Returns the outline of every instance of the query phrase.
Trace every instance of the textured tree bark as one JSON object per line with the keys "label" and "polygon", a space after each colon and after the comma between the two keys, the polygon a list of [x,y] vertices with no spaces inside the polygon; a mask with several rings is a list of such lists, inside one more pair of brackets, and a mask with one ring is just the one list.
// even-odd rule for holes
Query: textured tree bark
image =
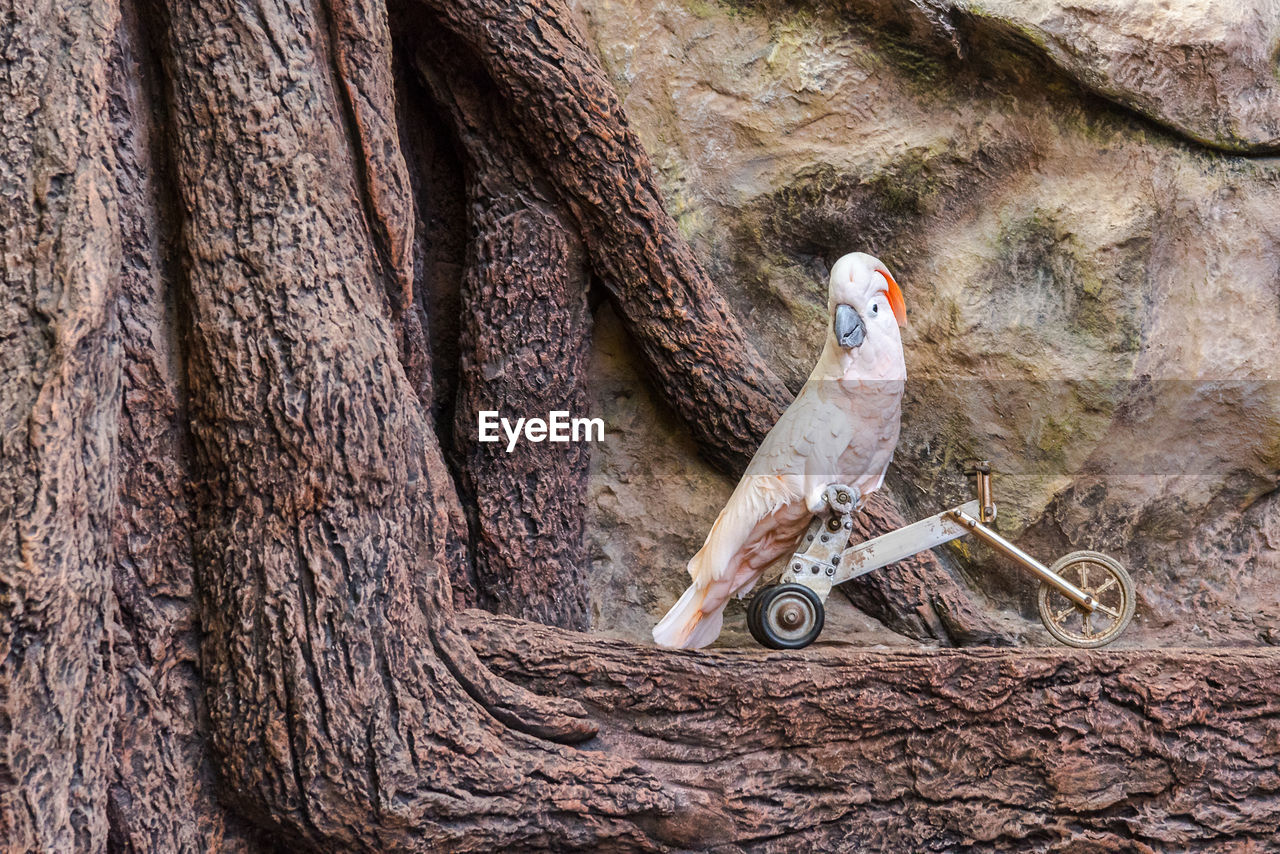
{"label": "textured tree bark", "polygon": [[0,551],[0,837],[11,851],[101,850],[107,835],[106,807],[115,678],[111,645],[110,530],[116,495],[117,420],[121,402],[120,355],[113,304],[121,255],[107,102],[110,56],[119,13],[112,2],[36,2],[7,8],[0,26],[0,97],[5,122],[0,127],[0,262],[4,271],[0,303],[0,528],[6,533]]}
{"label": "textured tree bark", "polygon": [[[518,465],[471,452],[464,468],[489,525],[470,537],[430,416],[433,388],[412,262],[415,214],[393,106],[389,27],[381,4],[364,0],[230,5],[194,0],[120,18],[114,4],[29,4],[3,17],[4,160],[0,160],[0,405],[0,528],[12,534],[0,553],[0,839],[9,851],[418,851],[852,848],[974,850],[1265,849],[1280,827],[1278,656],[1261,653],[929,653],[671,654],[454,609],[451,578],[467,579],[472,544],[486,571],[506,574],[488,595],[542,619],[581,620],[585,604],[548,595],[549,584],[572,588],[580,571],[582,455],[520,457]],[[426,65],[468,156],[472,233],[459,408],[582,402],[581,363],[587,329],[583,264],[608,281],[659,381],[722,465],[741,466],[786,402],[662,210],[650,170],[605,79],[558,4],[511,8],[478,0],[431,0],[486,71],[431,58]],[[985,624],[938,565],[924,562],[863,592],[882,617],[916,634],[972,641]],[[134,53],[152,37],[163,41],[163,95]],[[869,523],[897,526],[892,505],[876,500]]]}
{"label": "textured tree bark", "polygon": [[109,849],[122,852],[185,851],[249,851],[250,832],[218,805],[202,724],[207,717],[199,671],[199,631],[191,550],[186,421],[181,394],[181,359],[172,265],[177,220],[167,167],[163,136],[152,116],[153,105],[163,104],[148,47],[151,34],[134,7],[125,6],[112,69],[111,107],[123,254],[117,305],[123,366],[123,391],[120,411],[119,502],[112,533],[115,558],[112,587],[121,617],[111,636],[119,682],[113,741],[114,767],[109,794]]}
{"label": "textured tree bark", "polygon": [[1081,652],[1067,656],[1057,650],[878,652],[813,647],[799,654],[739,652],[676,654],[539,627],[471,611],[458,615],[482,659],[498,672],[540,691],[581,699],[602,729],[592,746],[626,758],[674,785],[698,786],[718,805],[718,815],[704,824],[701,848],[752,851],[837,850],[896,851],[1273,851],[1280,826],[1280,701],[1273,688],[1280,676],[1280,653],[1262,650]]}
{"label": "textured tree bark", "polygon": [[[205,636],[202,656],[212,747],[224,797],[246,816],[298,848],[317,850],[476,850],[562,838],[583,848],[634,836],[636,819],[671,812],[675,798],[631,766],[596,754],[575,755],[516,731],[573,741],[593,732],[576,704],[534,696],[490,676],[452,625],[448,580],[450,483],[429,425],[396,357],[385,288],[373,264],[346,138],[340,131],[324,30],[308,8],[269,5],[235,16],[195,3],[173,9],[169,57],[185,229],[192,332],[187,369],[198,490],[194,542]],[[513,820],[537,811],[547,819],[538,829]],[[229,79],[245,81],[246,90],[221,85]],[[567,807],[549,816],[546,803]]]}
{"label": "textured tree bark", "polygon": [[[430,407],[433,393],[429,367],[429,355],[421,307],[414,299],[413,247],[415,218],[411,178],[400,150],[392,68],[380,52],[390,39],[383,0],[352,0],[321,4],[320,15],[326,18],[332,65],[337,104],[348,138],[359,198],[370,233],[374,259],[387,291],[401,360],[409,380],[424,404]],[[450,508],[455,535],[461,536],[463,525],[461,507]],[[460,548],[456,554],[466,557]]]}
{"label": "textured tree bark", "polygon": [[[386,291],[401,365],[422,406],[431,407],[433,396],[429,353],[421,302],[414,299],[413,241],[415,219],[411,181],[400,147],[396,117],[394,76],[389,56],[391,40],[385,5],[381,0],[339,0],[317,4],[314,38],[321,40],[317,58],[328,63],[326,79],[332,91],[334,128],[329,133],[339,133],[345,155],[343,168],[350,171],[356,199],[368,236],[373,269]],[[454,569],[451,579],[459,583],[459,601],[474,605],[477,596],[470,586],[472,571],[465,514],[455,490],[447,489],[436,495],[447,517],[446,552]],[[431,460],[438,478],[447,477],[438,451]]]}
{"label": "textured tree bark", "polygon": [[615,298],[617,307],[664,393],[686,419],[707,456],[728,470],[741,471],[791,397],[753,349],[662,205],[651,166],[597,60],[586,47],[562,2],[516,5],[487,0],[423,0],[477,54],[509,107],[517,129],[546,169],[550,181],[575,221],[592,265]]}
{"label": "textured tree bark", "polygon": [[[405,161],[413,167],[408,171],[414,195],[413,242],[414,274],[412,312],[419,316],[425,344],[411,361],[402,346],[402,362],[435,429],[442,448],[452,448],[452,418],[458,383],[458,346],[461,313],[460,288],[468,236],[462,162],[456,155],[448,124],[437,115],[417,74],[401,57],[395,64],[397,130]],[[470,544],[470,525],[459,496],[454,523],[459,547],[449,570],[454,604],[457,608],[478,607],[480,598]],[[447,458],[456,484],[456,465]]]}
{"label": "textured tree bark", "polygon": [[589,445],[521,440],[512,448],[505,433],[495,427],[497,442],[479,442],[478,413],[489,410],[506,418],[547,417],[553,410],[579,417],[587,411],[585,364],[590,322],[584,254],[581,244],[538,167],[526,156],[492,87],[456,41],[441,38],[419,48],[417,64],[441,104],[449,111],[466,163],[471,238],[462,287],[461,360],[453,436],[463,488],[475,510],[472,527],[476,583],[486,609],[582,631],[590,622],[584,571],[584,512]]}

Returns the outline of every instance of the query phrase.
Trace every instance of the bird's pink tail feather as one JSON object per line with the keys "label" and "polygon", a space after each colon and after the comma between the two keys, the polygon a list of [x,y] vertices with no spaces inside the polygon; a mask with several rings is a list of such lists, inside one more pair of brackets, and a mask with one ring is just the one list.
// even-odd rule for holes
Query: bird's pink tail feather
{"label": "bird's pink tail feather", "polygon": [[701,648],[713,642],[718,636],[722,626],[724,601],[719,602],[719,607],[713,607],[711,614],[703,611],[708,604],[707,599],[708,590],[692,584],[653,630],[654,641],[659,645],[670,648]]}

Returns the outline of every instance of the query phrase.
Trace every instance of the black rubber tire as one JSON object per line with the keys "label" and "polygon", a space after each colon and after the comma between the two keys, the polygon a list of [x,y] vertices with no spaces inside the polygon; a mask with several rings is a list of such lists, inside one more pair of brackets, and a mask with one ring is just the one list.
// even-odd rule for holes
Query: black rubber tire
{"label": "black rubber tire", "polygon": [[[811,644],[821,633],[825,620],[824,608],[819,595],[805,585],[790,583],[765,588],[756,594],[748,610],[748,626],[753,636],[761,645],[773,649],[801,649]],[[789,613],[798,613],[799,621],[794,628],[788,628],[779,622],[783,608],[788,606]]]}
{"label": "black rubber tire", "polygon": [[759,613],[764,593],[772,587],[763,587],[752,595],[748,604],[746,612],[746,624],[753,638],[759,643],[763,644],[759,620]]}

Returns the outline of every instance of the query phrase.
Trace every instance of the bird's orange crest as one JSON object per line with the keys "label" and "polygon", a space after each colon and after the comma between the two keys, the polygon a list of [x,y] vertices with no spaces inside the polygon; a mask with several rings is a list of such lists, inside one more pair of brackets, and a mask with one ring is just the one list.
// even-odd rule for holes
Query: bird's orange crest
{"label": "bird's orange crest", "polygon": [[905,302],[901,290],[891,274],[884,270],[878,270],[884,277],[888,283],[887,294],[891,309],[899,325],[905,325],[906,319]]}

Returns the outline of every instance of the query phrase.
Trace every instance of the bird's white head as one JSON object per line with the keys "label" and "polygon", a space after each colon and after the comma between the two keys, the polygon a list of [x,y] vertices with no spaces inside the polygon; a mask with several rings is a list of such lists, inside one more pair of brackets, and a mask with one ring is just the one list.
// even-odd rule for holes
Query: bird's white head
{"label": "bird's white head", "polygon": [[900,351],[900,335],[898,327],[905,322],[905,306],[901,291],[882,261],[864,253],[856,252],[842,256],[832,267],[829,283],[829,330],[836,346],[845,351],[856,351],[869,341],[877,344],[894,342]]}

